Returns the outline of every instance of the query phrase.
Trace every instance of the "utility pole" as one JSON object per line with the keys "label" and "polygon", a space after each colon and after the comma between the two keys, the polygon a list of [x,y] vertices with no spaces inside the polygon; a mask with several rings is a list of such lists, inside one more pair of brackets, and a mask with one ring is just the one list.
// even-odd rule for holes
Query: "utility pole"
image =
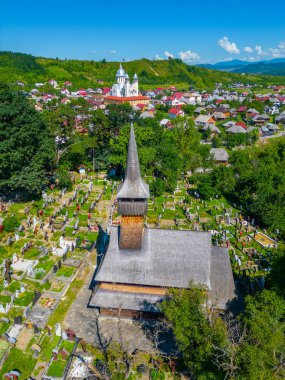
{"label": "utility pole", "polygon": [[92,149],[92,168],[94,170],[92,170],[94,174],[95,170],[95,163],[94,150],[94,146]]}

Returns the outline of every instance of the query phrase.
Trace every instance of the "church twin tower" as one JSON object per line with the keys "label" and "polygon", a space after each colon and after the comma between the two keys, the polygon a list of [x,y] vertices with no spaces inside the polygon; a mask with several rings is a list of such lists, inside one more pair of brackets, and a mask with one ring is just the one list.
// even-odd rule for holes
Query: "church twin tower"
{"label": "church twin tower", "polygon": [[120,63],[120,67],[117,72],[116,77],[117,83],[115,83],[112,87],[111,92],[111,96],[120,97],[129,97],[138,96],[138,77],[136,73],[133,78],[133,82],[131,85],[129,76],[123,69],[121,64]]}

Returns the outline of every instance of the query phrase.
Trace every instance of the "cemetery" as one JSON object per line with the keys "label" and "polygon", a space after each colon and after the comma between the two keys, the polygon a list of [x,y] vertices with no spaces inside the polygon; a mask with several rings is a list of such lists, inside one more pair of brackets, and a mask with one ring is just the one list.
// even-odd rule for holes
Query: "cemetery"
{"label": "cemetery", "polygon": [[[108,231],[109,226],[119,224],[119,219],[115,199],[118,182],[106,180],[106,172],[96,176],[92,174],[84,179],[79,175],[74,173],[74,184],[71,190],[53,188],[44,190],[41,199],[24,204],[7,203],[0,215],[0,222],[3,227],[0,234],[0,263],[1,267],[0,284],[0,377],[17,367],[21,372],[20,380],[31,376],[35,379],[63,378],[68,362],[74,378],[79,378],[90,370],[78,357],[71,358],[72,353],[81,352],[89,366],[96,365],[101,354],[93,347],[79,344],[80,338],[66,322],[67,314],[78,293],[96,264],[96,246],[100,228]],[[229,248],[234,273],[240,278],[244,278],[244,285],[263,288],[264,284],[263,276],[270,268],[270,263],[277,245],[276,236],[270,236],[255,225],[254,221],[245,219],[241,209],[236,205],[229,205],[224,198],[215,197],[206,202],[201,199],[196,189],[189,184],[187,178],[179,180],[173,193],[149,198],[148,203],[148,213],[144,223],[150,228],[185,229],[200,231],[211,231],[213,245],[221,245]],[[5,229],[5,220],[9,220],[9,227]],[[149,184],[153,177],[145,177]]]}

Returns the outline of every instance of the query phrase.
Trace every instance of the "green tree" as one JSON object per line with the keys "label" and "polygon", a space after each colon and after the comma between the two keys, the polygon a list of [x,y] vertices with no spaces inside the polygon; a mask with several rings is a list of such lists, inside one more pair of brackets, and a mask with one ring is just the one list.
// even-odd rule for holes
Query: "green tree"
{"label": "green tree", "polygon": [[240,373],[238,378],[243,379],[249,379],[256,380],[265,379],[269,380],[278,379],[284,379],[285,375],[284,359],[285,351],[285,301],[273,291],[266,290],[254,296],[248,296],[246,300],[246,306],[244,315],[241,318],[245,326],[247,335],[244,343],[241,345],[239,354],[240,368]]}
{"label": "green tree", "polygon": [[190,288],[181,290],[175,289],[170,290],[167,298],[162,302],[161,309],[172,328],[178,346],[182,354],[185,365],[188,367],[196,379],[216,379],[220,378],[216,369],[212,361],[212,357],[215,351],[215,346],[219,347],[226,344],[226,331],[225,326],[219,317],[208,314],[205,306],[207,298],[207,292],[203,287],[190,284]]}
{"label": "green tree", "polygon": [[132,108],[129,103],[125,103],[121,104],[110,104],[107,106],[108,116],[111,128],[112,128],[113,136],[117,136],[119,132],[119,130],[122,126],[130,121],[130,114],[132,114]]}
{"label": "green tree", "polygon": [[150,185],[150,190],[152,194],[156,197],[160,197],[163,193],[165,189],[164,181],[160,178],[156,178]]}
{"label": "green tree", "polygon": [[182,170],[185,172],[190,170],[194,170],[200,167],[208,167],[210,163],[210,146],[200,144],[201,139],[201,135],[194,126],[193,120],[189,118],[181,120],[177,119],[174,121],[175,127],[172,132],[173,132],[173,138],[181,160],[182,164]]}
{"label": "green tree", "polygon": [[7,86],[0,84],[0,101],[1,105],[0,112],[0,191],[8,196],[16,195],[26,198],[40,194],[42,186],[47,183],[47,173],[53,169],[55,160],[55,150],[54,143],[44,122],[42,116],[31,107],[27,100],[22,94],[14,93]]}

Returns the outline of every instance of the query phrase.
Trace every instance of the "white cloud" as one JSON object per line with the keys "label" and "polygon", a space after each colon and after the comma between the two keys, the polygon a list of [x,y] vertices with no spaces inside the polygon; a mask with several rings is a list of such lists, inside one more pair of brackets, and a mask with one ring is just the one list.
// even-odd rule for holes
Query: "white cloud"
{"label": "white cloud", "polygon": [[256,51],[258,55],[266,55],[266,54],[263,50],[262,46],[258,45],[255,46],[255,51]]}
{"label": "white cloud", "polygon": [[229,41],[228,37],[223,37],[218,41],[218,45],[226,51],[231,54],[240,54],[240,50],[237,47],[236,43],[232,42]]}
{"label": "white cloud", "polygon": [[251,56],[249,57],[244,57],[243,60],[246,61],[251,62],[255,62],[260,60],[260,57],[258,56]]}
{"label": "white cloud", "polygon": [[109,52],[112,54],[116,54],[118,52],[115,50],[110,50]]}
{"label": "white cloud", "polygon": [[163,60],[162,56],[161,58],[157,53],[154,58],[154,60]]}
{"label": "white cloud", "polygon": [[174,58],[174,55],[171,53],[167,51],[165,51],[164,54],[167,58],[171,57],[169,58]]}
{"label": "white cloud", "polygon": [[188,50],[186,51],[182,51],[178,52],[178,56],[184,61],[189,61],[200,60],[200,56],[196,53],[191,51],[192,50]]}
{"label": "white cloud", "polygon": [[244,51],[248,53],[252,53],[254,50],[249,46],[248,46],[244,48]]}
{"label": "white cloud", "polygon": [[285,56],[285,41],[281,41],[278,46],[277,48],[269,48],[270,53],[273,58],[280,58]]}
{"label": "white cloud", "polygon": [[96,51],[94,50],[91,51],[93,52],[91,53],[96,54]]}

